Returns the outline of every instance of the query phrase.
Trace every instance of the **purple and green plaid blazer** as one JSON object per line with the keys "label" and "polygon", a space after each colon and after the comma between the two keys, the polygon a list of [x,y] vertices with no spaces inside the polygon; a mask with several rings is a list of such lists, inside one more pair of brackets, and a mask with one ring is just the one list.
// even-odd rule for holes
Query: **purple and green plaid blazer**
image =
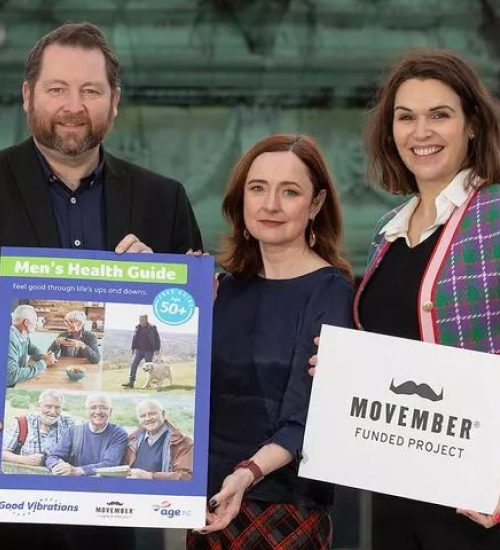
{"label": "purple and green plaid blazer", "polygon": [[[471,196],[470,201],[457,222],[456,229],[447,231],[448,221],[427,267],[422,286],[430,286],[428,299],[422,298],[422,291],[417,305],[423,340],[490,353],[500,353],[500,184],[493,184],[481,188]],[[360,329],[357,310],[359,298],[372,274],[376,270],[390,245],[379,231],[403,206],[399,206],[384,216],[377,225],[374,240],[370,248],[367,271],[358,291],[355,302],[355,319]],[[424,329],[426,324],[432,325],[431,336]],[[439,259],[438,249],[443,253]]]}

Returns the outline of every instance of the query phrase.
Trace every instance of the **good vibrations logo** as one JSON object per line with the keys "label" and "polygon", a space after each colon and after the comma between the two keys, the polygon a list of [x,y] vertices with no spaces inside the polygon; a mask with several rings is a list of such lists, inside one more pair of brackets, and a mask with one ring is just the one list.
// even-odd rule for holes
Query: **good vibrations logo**
{"label": "good vibrations logo", "polygon": [[38,500],[28,501],[11,502],[3,500],[0,501],[0,511],[9,511],[19,517],[24,517],[33,515],[38,512],[78,512],[78,505],[74,504],[64,504],[53,498],[43,498]]}

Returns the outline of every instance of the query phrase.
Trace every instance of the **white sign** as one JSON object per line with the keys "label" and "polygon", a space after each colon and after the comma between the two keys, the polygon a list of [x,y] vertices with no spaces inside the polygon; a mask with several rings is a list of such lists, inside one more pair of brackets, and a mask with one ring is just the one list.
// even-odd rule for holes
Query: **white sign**
{"label": "white sign", "polygon": [[497,503],[500,491],[500,358],[495,355],[323,325],[321,335],[318,366],[313,386],[304,442],[304,457],[299,472],[300,476],[443,505],[491,513]]}

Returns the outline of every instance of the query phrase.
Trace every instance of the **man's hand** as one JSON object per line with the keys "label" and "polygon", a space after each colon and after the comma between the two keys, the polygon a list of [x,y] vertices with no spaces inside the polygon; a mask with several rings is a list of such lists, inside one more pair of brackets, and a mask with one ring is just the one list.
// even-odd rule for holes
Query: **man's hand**
{"label": "man's hand", "polygon": [[79,476],[85,475],[83,469],[79,467],[75,467],[70,464],[66,462],[61,460],[60,462],[55,465],[52,469],[53,475],[68,476],[72,475]]}
{"label": "man's hand", "polygon": [[39,453],[35,453],[35,454],[23,456],[19,456],[19,460],[20,462],[22,458],[22,463],[33,466],[39,466],[43,464],[44,456],[44,455]]}
{"label": "man's hand", "polygon": [[54,365],[57,361],[55,356],[53,352],[49,352],[51,353],[43,354],[42,358],[46,364],[47,367],[50,366]]}
{"label": "man's hand", "polygon": [[140,241],[139,238],[132,234],[128,234],[119,242],[115,249],[115,253],[121,254],[126,252],[129,253],[151,253],[154,251],[145,244]]}
{"label": "man's hand", "polygon": [[153,479],[153,475],[152,472],[149,472],[142,469],[136,468],[131,468],[128,477],[132,479]]}
{"label": "man's hand", "polygon": [[83,341],[76,339],[66,339],[63,345],[70,348],[82,348],[82,349],[86,347],[86,345]]}
{"label": "man's hand", "polygon": [[198,257],[201,256],[207,256],[209,255],[208,252],[204,252],[201,250],[194,250],[191,248],[186,251],[187,256],[188,255],[193,255]]}

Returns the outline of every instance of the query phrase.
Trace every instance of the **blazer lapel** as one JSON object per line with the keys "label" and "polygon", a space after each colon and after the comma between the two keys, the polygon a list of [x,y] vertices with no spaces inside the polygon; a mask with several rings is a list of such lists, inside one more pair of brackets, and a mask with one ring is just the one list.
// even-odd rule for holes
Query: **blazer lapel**
{"label": "blazer lapel", "polygon": [[106,215],[107,219],[107,249],[113,251],[117,245],[131,230],[132,179],[131,177],[123,168],[118,159],[106,153],[105,182]]}
{"label": "blazer lapel", "polygon": [[10,157],[10,163],[13,178],[19,189],[38,241],[38,245],[42,247],[55,248],[60,246],[59,236],[49,197],[47,186],[43,172],[36,154],[34,142],[30,139],[12,150]]}

